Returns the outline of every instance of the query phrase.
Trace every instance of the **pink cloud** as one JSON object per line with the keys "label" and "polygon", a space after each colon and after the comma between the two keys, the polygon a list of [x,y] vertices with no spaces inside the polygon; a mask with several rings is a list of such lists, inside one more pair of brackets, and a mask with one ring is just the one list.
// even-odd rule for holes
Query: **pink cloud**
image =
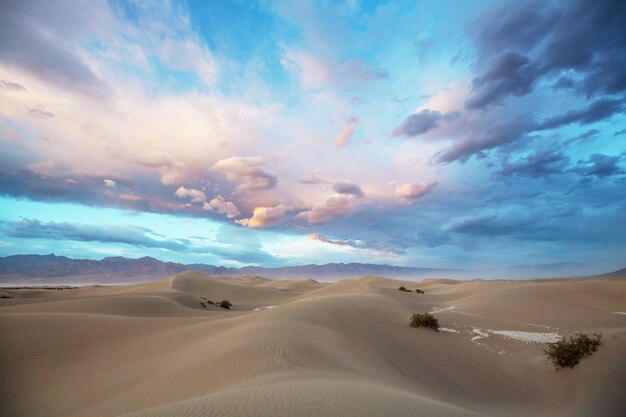
{"label": "pink cloud", "polygon": [[215,210],[222,214],[226,214],[228,218],[233,218],[239,216],[241,213],[233,202],[227,201],[220,195],[218,195],[209,202],[205,202],[203,208],[208,211]]}
{"label": "pink cloud", "polygon": [[272,188],[276,185],[278,178],[266,168],[263,157],[258,156],[250,157],[233,156],[228,158],[218,160],[213,166],[213,170],[226,174],[227,181],[240,183],[237,188],[240,191],[249,191],[266,190]]}
{"label": "pink cloud", "polygon": [[399,185],[395,188],[394,195],[399,198],[407,202],[411,203],[429,193],[430,193],[437,184],[436,182],[432,182],[427,184],[413,183],[406,183]]}
{"label": "pink cloud", "polygon": [[342,147],[346,145],[349,141],[355,132],[358,125],[358,118],[353,117],[346,120],[346,125],[338,135],[335,139],[334,143],[335,147]]}
{"label": "pink cloud", "polygon": [[191,188],[186,188],[181,186],[176,190],[175,195],[180,198],[187,198],[185,197],[191,198],[191,202],[206,202],[207,198],[204,192]]}
{"label": "pink cloud", "polygon": [[280,222],[287,211],[291,210],[291,207],[281,204],[274,207],[256,207],[253,211],[252,217],[248,219],[237,220],[236,223],[252,228],[265,227]]}

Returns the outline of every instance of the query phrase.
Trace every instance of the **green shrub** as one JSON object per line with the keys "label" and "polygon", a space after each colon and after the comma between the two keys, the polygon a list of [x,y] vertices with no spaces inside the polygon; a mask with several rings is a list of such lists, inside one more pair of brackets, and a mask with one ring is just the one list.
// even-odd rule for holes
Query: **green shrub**
{"label": "green shrub", "polygon": [[562,340],[558,342],[550,344],[544,351],[547,358],[554,364],[556,368],[570,367],[571,368],[578,364],[581,359],[594,353],[600,344],[601,334],[594,334],[594,337],[590,337],[585,334],[580,334]]}
{"label": "green shrub", "polygon": [[220,300],[219,306],[226,309],[230,309],[231,306],[232,308],[232,304],[227,300],[222,300],[221,302]]}
{"label": "green shrub", "polygon": [[410,326],[416,328],[420,327],[424,327],[429,328],[434,330],[438,330],[439,326],[438,321],[432,314],[428,313],[420,314],[415,312],[410,319]]}

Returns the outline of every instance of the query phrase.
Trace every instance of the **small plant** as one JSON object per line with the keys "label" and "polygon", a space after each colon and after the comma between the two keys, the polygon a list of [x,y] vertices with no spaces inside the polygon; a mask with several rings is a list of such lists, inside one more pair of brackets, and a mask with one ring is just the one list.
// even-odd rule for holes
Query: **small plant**
{"label": "small plant", "polygon": [[230,309],[231,306],[232,308],[232,304],[227,300],[222,300],[221,302],[220,300],[219,306],[225,309]]}
{"label": "small plant", "polygon": [[402,286],[401,285],[398,289],[399,291],[406,292],[412,292],[412,290],[408,290],[406,287]]}
{"label": "small plant", "polygon": [[425,293],[424,291],[420,289],[416,289],[415,292],[418,293],[424,294]]}
{"label": "small plant", "polygon": [[1,295],[0,298],[5,299],[11,299],[14,297],[7,295]]}
{"label": "small plant", "polygon": [[207,300],[208,304],[212,305],[216,304],[212,301],[210,300]]}
{"label": "small plant", "polygon": [[424,327],[436,330],[439,328],[438,319],[433,316],[432,314],[428,313],[420,314],[415,312],[411,317],[410,322],[410,326],[416,328],[420,327]]}
{"label": "small plant", "polygon": [[566,367],[572,368],[579,363],[580,359],[589,356],[594,352],[597,351],[597,347],[602,343],[600,341],[602,334],[594,334],[592,338],[584,334],[579,334],[562,340],[558,342],[550,344],[544,351],[547,358],[554,364],[556,369]]}
{"label": "small plant", "polygon": [[200,303],[202,306],[202,307],[206,308],[207,307],[205,303],[204,302],[200,302]]}

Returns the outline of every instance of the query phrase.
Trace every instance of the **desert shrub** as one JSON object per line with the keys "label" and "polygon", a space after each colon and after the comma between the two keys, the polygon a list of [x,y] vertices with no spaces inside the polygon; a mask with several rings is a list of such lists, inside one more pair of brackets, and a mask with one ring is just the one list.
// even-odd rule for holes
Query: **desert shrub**
{"label": "desert shrub", "polygon": [[424,291],[420,289],[416,289],[415,292],[418,293],[424,294]]}
{"label": "desert shrub", "polygon": [[432,314],[428,313],[420,314],[415,312],[410,319],[410,326],[416,328],[420,327],[424,327],[429,328],[434,330],[438,330],[439,326],[438,321]]}
{"label": "desert shrub", "polygon": [[232,308],[232,304],[227,300],[222,300],[221,302],[220,300],[219,306],[226,309],[230,309],[231,306]]}
{"label": "desert shrub", "polygon": [[579,363],[580,359],[590,355],[595,352],[600,344],[601,334],[594,334],[593,338],[583,334],[578,334],[549,345],[544,351],[547,358],[554,364],[556,368],[568,367],[572,368]]}
{"label": "desert shrub", "polygon": [[200,303],[202,306],[202,307],[206,308],[207,307],[205,303],[204,302],[200,302]]}
{"label": "desert shrub", "polygon": [[7,295],[1,295],[0,298],[5,299],[11,299],[14,297]]}
{"label": "desert shrub", "polygon": [[216,304],[212,301],[210,300],[207,300],[208,304],[212,305]]}
{"label": "desert shrub", "polygon": [[407,292],[411,292],[411,290],[407,290],[407,288],[403,286],[401,286],[397,289],[400,291]]}

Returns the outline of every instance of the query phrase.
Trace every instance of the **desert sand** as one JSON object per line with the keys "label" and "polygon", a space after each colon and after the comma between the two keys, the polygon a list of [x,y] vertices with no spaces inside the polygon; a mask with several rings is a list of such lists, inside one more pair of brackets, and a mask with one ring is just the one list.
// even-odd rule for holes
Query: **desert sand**
{"label": "desert sand", "polygon": [[[626,416],[626,280],[617,278],[462,282],[442,279],[416,282],[364,277],[324,284],[309,280],[270,280],[254,276],[227,278],[186,272],[163,281],[125,286],[94,286],[58,291],[37,289],[1,290],[0,309],[0,402],[5,416],[87,416],[293,416]],[[600,349],[573,369],[556,370],[543,356],[544,343],[576,332],[603,333]],[[412,328],[407,323],[413,312],[433,312],[443,329],[439,332]],[[230,311],[206,303],[204,298],[216,301],[227,298],[234,306]],[[398,286],[423,289],[425,294],[397,291]]]}

